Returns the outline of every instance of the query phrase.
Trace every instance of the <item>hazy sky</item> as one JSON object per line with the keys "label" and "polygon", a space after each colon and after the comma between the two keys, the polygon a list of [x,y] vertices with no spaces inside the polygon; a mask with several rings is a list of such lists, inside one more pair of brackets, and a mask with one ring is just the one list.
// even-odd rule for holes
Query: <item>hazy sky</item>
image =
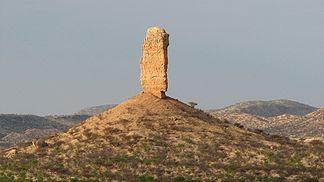
{"label": "hazy sky", "polygon": [[170,35],[169,58],[169,95],[185,102],[196,101],[200,108],[218,108],[241,101],[250,100],[289,99],[316,106],[324,106],[324,0],[177,0],[165,0],[161,1],[145,0],[0,0],[0,113],[65,114],[74,112],[86,106],[119,103],[141,91],[139,80],[139,61],[141,57],[141,44],[148,27],[157,25],[165,28]]}

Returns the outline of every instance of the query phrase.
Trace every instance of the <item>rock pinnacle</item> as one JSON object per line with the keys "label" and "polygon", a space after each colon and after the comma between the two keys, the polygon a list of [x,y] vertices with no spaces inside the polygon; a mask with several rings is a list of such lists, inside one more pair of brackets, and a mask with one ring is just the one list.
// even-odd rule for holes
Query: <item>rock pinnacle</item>
{"label": "rock pinnacle", "polygon": [[163,28],[156,27],[152,27],[147,30],[146,38],[145,36],[142,47],[143,54],[142,58],[140,62],[140,68],[141,72],[140,75],[141,85],[145,93],[150,93],[160,98],[165,98],[168,87],[167,71],[168,65],[167,48],[169,44],[169,36]]}

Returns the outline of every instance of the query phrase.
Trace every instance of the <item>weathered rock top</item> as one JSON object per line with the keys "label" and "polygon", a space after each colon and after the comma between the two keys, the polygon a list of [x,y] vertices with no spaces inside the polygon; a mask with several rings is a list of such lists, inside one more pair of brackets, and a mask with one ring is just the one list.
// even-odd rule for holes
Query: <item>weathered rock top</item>
{"label": "weathered rock top", "polygon": [[164,98],[168,88],[167,71],[168,61],[167,52],[167,48],[169,44],[169,36],[163,28],[157,27],[152,27],[147,30],[146,38],[145,36],[142,47],[143,55],[140,64],[141,74],[140,78],[142,87],[145,93],[150,93],[160,98]]}

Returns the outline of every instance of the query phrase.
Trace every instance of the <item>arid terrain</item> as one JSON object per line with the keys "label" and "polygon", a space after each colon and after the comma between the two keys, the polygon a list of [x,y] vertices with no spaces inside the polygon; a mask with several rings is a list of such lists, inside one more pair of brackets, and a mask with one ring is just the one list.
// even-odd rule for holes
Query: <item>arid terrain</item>
{"label": "arid terrain", "polygon": [[91,116],[87,115],[79,115],[57,116],[43,116],[27,115],[5,114],[0,114],[0,150],[5,148],[10,147],[18,143],[30,141],[34,139],[50,136],[59,132],[64,131],[73,125],[82,121]]}
{"label": "arid terrain", "polygon": [[[323,133],[321,128],[323,117],[323,110],[296,103],[281,101],[274,104],[261,102],[249,103],[247,107],[240,106],[238,110],[231,107],[213,112],[213,115],[183,103],[176,99],[167,96],[168,84],[167,72],[168,66],[167,48],[169,44],[169,35],[162,27],[152,27],[148,29],[142,45],[143,55],[140,62],[140,80],[143,91],[114,107],[103,111],[101,107],[85,110],[78,114],[96,114],[94,116],[84,115],[40,117],[34,116],[28,116],[28,120],[21,116],[13,115],[2,117],[2,141],[5,137],[8,146],[14,143],[18,144],[0,151],[0,182],[14,181],[18,182],[37,181],[68,181],[72,182],[85,181],[136,181],[140,182],[163,181],[183,182],[214,181],[324,181],[324,143],[320,140],[314,138],[308,141],[292,140],[286,136],[290,136],[291,131],[298,136],[304,135],[321,137]],[[33,141],[19,143],[23,138],[28,138]],[[34,139],[43,136],[42,132],[55,135]],[[273,135],[274,131],[285,136]],[[57,129],[66,131],[57,133]],[[41,135],[35,137],[35,131]],[[268,130],[273,132],[266,132],[260,129]]]}
{"label": "arid terrain", "polygon": [[209,112],[216,117],[229,122],[239,124],[243,126],[247,129],[255,130],[256,129],[270,134],[284,136],[292,138],[310,139],[310,138],[323,140],[324,136],[324,108],[317,108],[292,101],[284,100],[276,100],[274,101],[256,101],[242,102],[219,110],[209,111]]}
{"label": "arid terrain", "polygon": [[[293,101],[281,100],[275,101],[252,101],[244,102],[216,110],[211,110],[205,111],[220,119],[229,121],[233,124],[240,124],[247,129],[253,130],[257,129],[267,133],[294,138],[309,139],[316,139],[323,140],[324,136],[324,116],[323,109],[320,109]],[[103,105],[84,108],[72,115],[58,116],[44,116],[26,115],[4,114],[0,115],[0,149],[11,147],[18,143],[27,142],[44,137],[47,137],[66,130],[72,126],[90,117],[101,113],[116,106],[111,104]],[[266,117],[265,115],[268,115],[272,117]]]}
{"label": "arid terrain", "polygon": [[91,116],[102,113],[103,112],[116,106],[115,104],[105,104],[107,105],[102,105],[89,107],[82,109],[74,114],[75,115],[84,115]]}
{"label": "arid terrain", "polygon": [[98,106],[89,107],[82,109],[74,114],[68,115],[57,115],[43,116],[29,115],[7,114],[0,114],[0,149],[8,148],[18,143],[32,141],[32,140],[50,136],[55,134],[59,132],[62,132],[74,125],[92,116],[100,113],[112,108],[117,105],[102,105]]}
{"label": "arid terrain", "polygon": [[254,133],[224,122],[171,98],[161,99],[146,93],[141,93],[112,109],[90,118],[78,125],[73,127],[66,132],[37,142],[21,144],[16,147],[3,151],[0,166],[0,173],[4,179],[12,179],[55,180],[80,179],[94,180],[140,181],[151,180],[166,181],[180,179],[203,181],[207,180],[216,181],[220,178],[224,181],[238,180],[259,181],[280,181],[284,180],[299,181],[322,178],[324,167],[324,144],[319,141],[304,144],[281,137]]}

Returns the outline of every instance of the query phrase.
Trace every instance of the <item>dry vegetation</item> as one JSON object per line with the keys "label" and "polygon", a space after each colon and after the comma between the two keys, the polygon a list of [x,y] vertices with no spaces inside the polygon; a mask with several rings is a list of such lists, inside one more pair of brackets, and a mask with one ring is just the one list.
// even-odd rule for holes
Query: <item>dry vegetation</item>
{"label": "dry vegetation", "polygon": [[90,117],[89,115],[76,115],[54,116],[43,116],[27,115],[5,114],[0,114],[0,149],[11,147],[18,143],[27,142],[31,141],[35,139],[50,136],[59,132],[61,132],[69,128],[73,125],[82,121]]}
{"label": "dry vegetation", "polygon": [[301,116],[297,115],[285,114],[273,117],[263,117],[256,115],[245,113],[238,111],[226,110],[226,109],[212,113],[214,116],[223,120],[226,120],[232,123],[236,123],[240,124],[246,128],[251,129],[257,129],[262,130],[267,133],[277,135],[284,136],[292,138],[319,138],[324,141],[324,108],[319,108],[312,112]]}
{"label": "dry vegetation", "polygon": [[223,122],[199,110],[193,108],[171,98],[159,99],[149,94],[142,93],[115,107],[99,115],[92,117],[67,131],[50,138],[32,143],[27,143],[2,152],[0,163],[0,181],[31,181],[159,181],[282,181],[286,180],[293,181],[316,181],[323,177],[324,163],[324,144],[319,141],[314,141],[306,145],[281,137],[250,132],[228,123]]}

